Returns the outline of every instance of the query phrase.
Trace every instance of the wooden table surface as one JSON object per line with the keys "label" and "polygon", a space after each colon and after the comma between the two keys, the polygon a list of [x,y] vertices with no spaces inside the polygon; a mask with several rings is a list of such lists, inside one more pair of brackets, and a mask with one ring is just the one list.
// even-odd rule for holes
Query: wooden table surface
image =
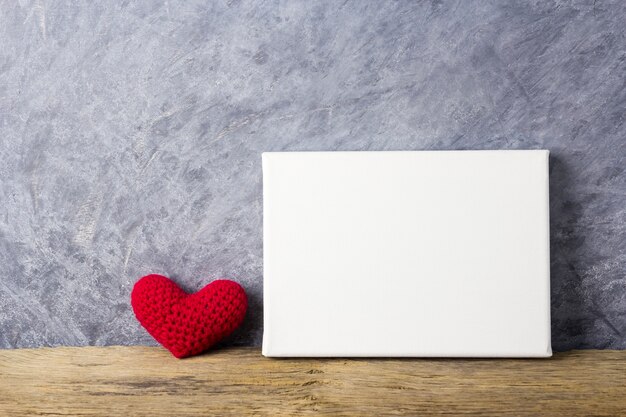
{"label": "wooden table surface", "polygon": [[193,358],[177,360],[161,348],[141,347],[89,347],[85,348],[54,348],[11,350],[0,350],[0,416],[36,415],[169,416],[253,416],[323,415],[342,416],[427,415],[431,414],[520,416],[525,415],[588,415],[626,416],[626,351],[575,351],[557,354],[551,359],[279,359],[266,359],[255,348],[234,348],[218,350]]}

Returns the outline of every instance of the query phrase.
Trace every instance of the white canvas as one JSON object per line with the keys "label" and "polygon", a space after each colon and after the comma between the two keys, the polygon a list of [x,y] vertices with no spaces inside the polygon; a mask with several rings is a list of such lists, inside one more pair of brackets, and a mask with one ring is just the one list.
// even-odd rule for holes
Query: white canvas
{"label": "white canvas", "polygon": [[323,356],[496,357],[551,357],[550,315],[548,150],[525,151],[330,152],[263,153],[264,249],[264,324],[263,355],[275,357]]}

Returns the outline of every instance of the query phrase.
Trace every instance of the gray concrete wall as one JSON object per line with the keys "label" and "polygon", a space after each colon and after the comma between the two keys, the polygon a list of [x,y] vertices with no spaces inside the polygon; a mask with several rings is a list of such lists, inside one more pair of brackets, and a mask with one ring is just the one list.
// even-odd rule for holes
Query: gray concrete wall
{"label": "gray concrete wall", "polygon": [[218,276],[240,281],[252,299],[248,319],[231,343],[259,345],[262,332],[262,256],[261,151],[311,150],[551,149],[551,174],[553,343],[555,348],[626,348],[626,42],[625,37],[626,3],[619,1],[534,2],[492,1],[377,2],[373,1],[151,1],[83,2],[0,0],[0,348],[63,345],[152,344],[151,338],[137,325],[128,303],[133,281],[150,272],[166,274],[193,291]]}

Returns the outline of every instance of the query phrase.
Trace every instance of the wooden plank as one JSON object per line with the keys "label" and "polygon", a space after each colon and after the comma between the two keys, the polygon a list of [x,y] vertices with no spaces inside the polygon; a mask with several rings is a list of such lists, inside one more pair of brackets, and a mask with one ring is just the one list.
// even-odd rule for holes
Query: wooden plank
{"label": "wooden plank", "polygon": [[0,416],[47,415],[202,416],[210,415],[233,416],[255,415],[264,416],[315,415],[349,416],[422,415],[438,414],[467,415],[487,414],[503,416],[538,415],[600,415],[613,416],[626,415],[626,351],[575,351],[558,354],[551,359],[471,360],[450,359],[266,359],[255,348],[235,348],[219,350],[194,358],[177,360],[160,348],[140,347],[89,347],[85,348],[52,348],[17,350],[0,350]]}

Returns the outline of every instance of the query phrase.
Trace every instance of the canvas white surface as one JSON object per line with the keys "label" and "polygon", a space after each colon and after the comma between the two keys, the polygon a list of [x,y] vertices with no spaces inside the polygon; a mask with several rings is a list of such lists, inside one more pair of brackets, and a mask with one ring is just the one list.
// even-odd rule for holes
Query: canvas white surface
{"label": "canvas white surface", "polygon": [[263,153],[264,249],[264,325],[263,354],[267,356],[333,356],[540,357],[551,356],[550,313],[548,151],[327,152]]}

